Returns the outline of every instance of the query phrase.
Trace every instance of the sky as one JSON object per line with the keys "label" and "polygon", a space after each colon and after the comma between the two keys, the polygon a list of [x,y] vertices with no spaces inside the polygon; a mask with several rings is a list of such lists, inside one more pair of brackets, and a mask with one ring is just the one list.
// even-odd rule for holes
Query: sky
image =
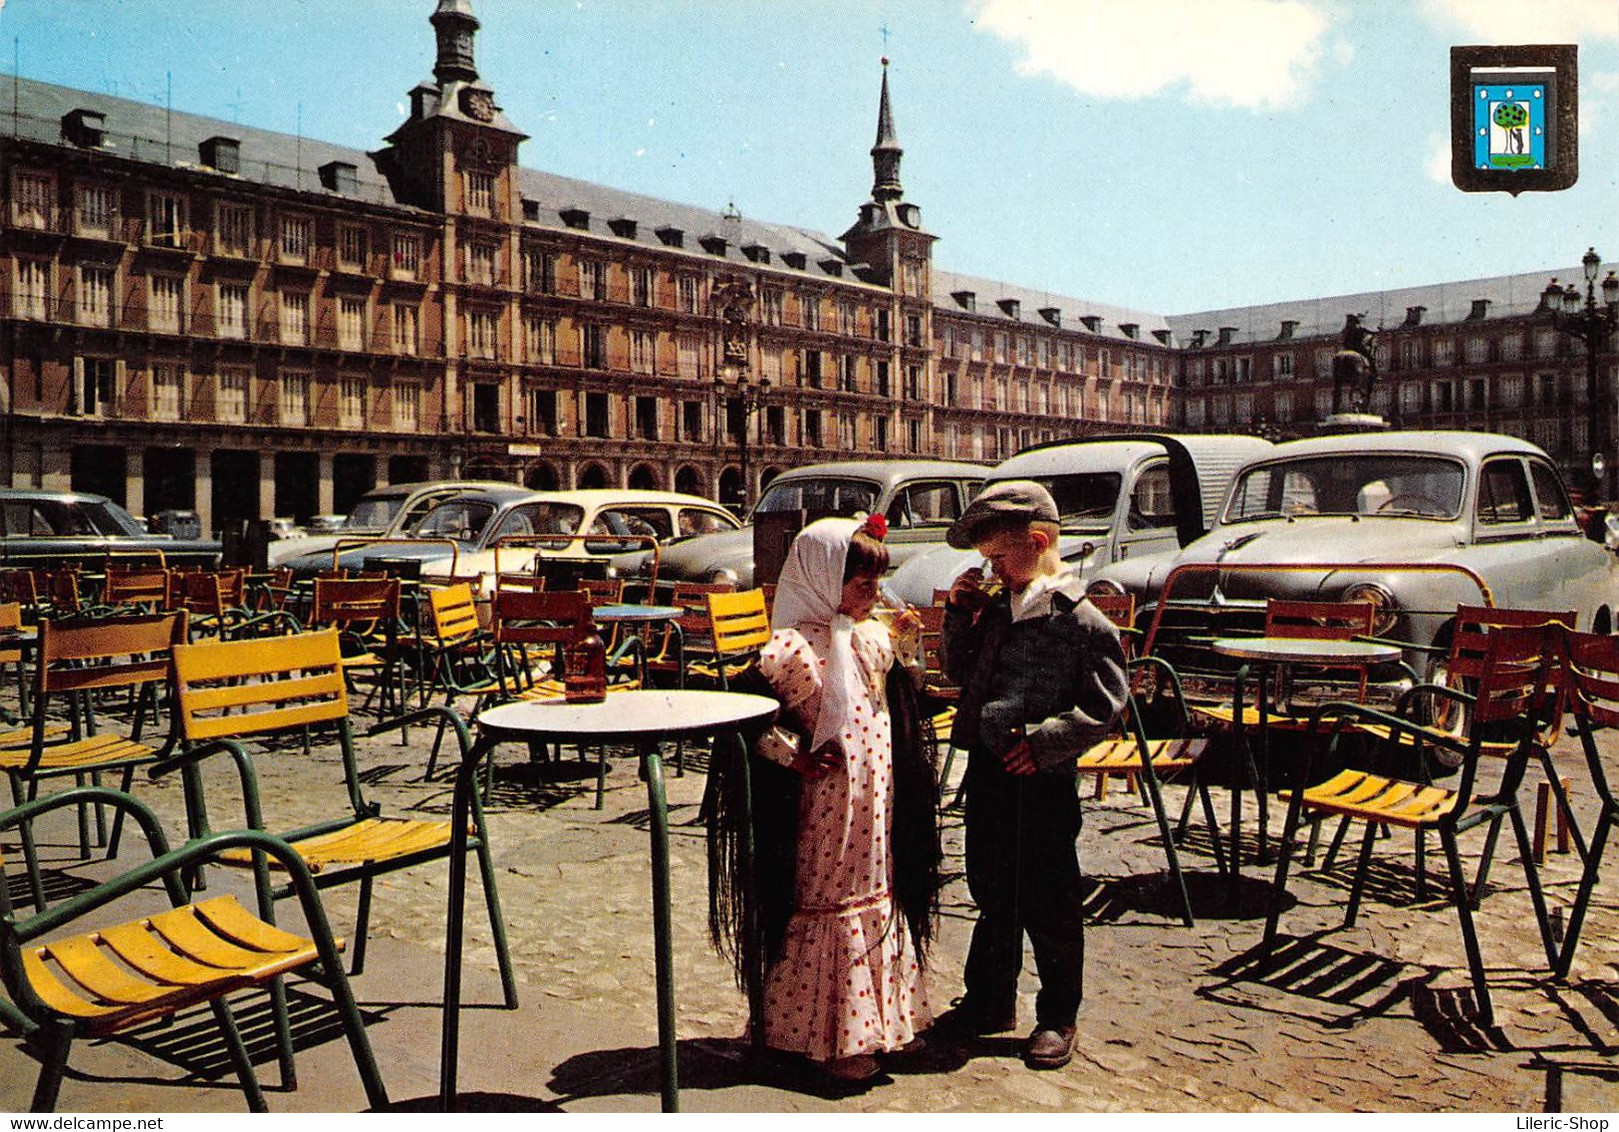
{"label": "sky", "polygon": [[[512,122],[531,136],[519,152],[523,165],[657,197],[838,235],[868,197],[882,57],[887,56],[906,198],[920,206],[941,268],[1166,315],[1546,269],[1566,275],[1589,245],[1619,261],[1619,0],[477,0],[477,66]],[[49,81],[371,150],[404,118],[407,90],[432,75],[430,0],[0,0],[0,69]],[[1580,169],[1577,185],[1557,193],[1464,194],[1449,179],[1449,48],[1454,44],[1568,42],[1579,45]]]}

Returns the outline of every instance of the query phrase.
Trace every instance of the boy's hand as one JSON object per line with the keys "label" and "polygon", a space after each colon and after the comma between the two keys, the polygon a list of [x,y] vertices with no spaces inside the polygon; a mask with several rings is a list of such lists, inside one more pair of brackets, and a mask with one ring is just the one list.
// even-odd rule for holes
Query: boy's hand
{"label": "boy's hand", "polygon": [[982,587],[985,573],[981,567],[972,567],[960,574],[952,584],[947,601],[950,605],[974,611],[981,606],[983,601]]}
{"label": "boy's hand", "polygon": [[1035,762],[1028,742],[1025,738],[1017,743],[1003,754],[1003,764],[1008,773],[1018,776],[1025,776],[1034,774],[1040,769]]}

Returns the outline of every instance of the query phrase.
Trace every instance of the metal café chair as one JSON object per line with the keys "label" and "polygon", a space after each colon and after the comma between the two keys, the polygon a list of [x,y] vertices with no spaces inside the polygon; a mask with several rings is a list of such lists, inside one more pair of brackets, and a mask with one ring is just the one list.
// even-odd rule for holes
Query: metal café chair
{"label": "metal caf\u00e9 chair", "polygon": [[1565,688],[1567,709],[1572,716],[1593,787],[1601,806],[1594,825],[1575,899],[1567,914],[1565,931],[1553,970],[1558,978],[1568,978],[1600,872],[1603,857],[1610,834],[1619,822],[1619,809],[1597,741],[1597,733],[1619,727],[1619,638],[1605,634],[1569,632],[1565,636]]}

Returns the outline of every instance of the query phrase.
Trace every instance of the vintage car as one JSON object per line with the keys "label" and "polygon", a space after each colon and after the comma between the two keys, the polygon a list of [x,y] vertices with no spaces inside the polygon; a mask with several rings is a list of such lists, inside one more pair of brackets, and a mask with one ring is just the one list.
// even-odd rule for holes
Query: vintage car
{"label": "vintage car", "polygon": [[[670,581],[729,582],[745,588],[754,584],[754,535],[751,516],[802,512],[810,518],[880,512],[888,518],[891,566],[897,566],[912,555],[942,543],[947,529],[981,486],[986,469],[976,464],[923,460],[832,462],[790,469],[773,479],[750,514],[750,524],[735,530],[688,539],[668,548],[662,555],[658,578]],[[650,556],[640,553],[618,556],[612,563],[617,573],[630,579],[644,579],[650,571]]]}
{"label": "vintage car", "polygon": [[538,492],[510,485],[460,493],[438,503],[403,536],[373,539],[321,555],[318,569],[338,565],[352,569],[376,569],[425,578],[477,578],[491,581],[495,572],[523,572],[532,568],[536,559],[597,559],[605,576],[607,554],[622,553],[648,536],[662,540],[677,537],[679,532],[734,528],[738,521],[719,505],[695,496],[669,492],[608,489]]}
{"label": "vintage car", "polygon": [[[1577,611],[1578,628],[1612,633],[1619,586],[1615,554],[1583,534],[1557,468],[1540,448],[1511,436],[1461,431],[1393,432],[1318,437],[1282,443],[1237,474],[1214,529],[1180,551],[1123,560],[1098,570],[1090,590],[1137,595],[1139,626],[1149,623],[1172,571],[1176,575],[1165,605],[1164,624],[1202,633],[1261,628],[1267,598],[1367,602],[1375,607],[1374,633],[1420,646],[1446,646],[1458,604]],[[1433,652],[1416,648],[1406,660],[1420,674],[1433,670]]]}
{"label": "vintage car", "polygon": [[7,567],[51,567],[72,562],[99,567],[108,559],[216,567],[222,554],[219,540],[147,533],[125,509],[105,496],[87,493],[24,489],[0,489],[0,563]]}
{"label": "vintage car", "polygon": [[278,538],[269,545],[268,564],[287,566],[301,575],[332,565],[330,552],[340,539],[367,536],[395,537],[404,534],[438,503],[462,492],[518,486],[496,481],[470,481],[447,480],[384,485],[364,494],[341,524],[333,529],[318,529],[313,521],[305,534]]}
{"label": "vintage car", "polygon": [[[1031,448],[1008,459],[990,471],[988,483],[1022,478],[1039,482],[1050,490],[1061,513],[1061,555],[1084,572],[1124,558],[1175,550],[1206,532],[1237,468],[1272,448],[1268,441],[1246,436],[1137,434],[1059,441]],[[887,580],[890,591],[912,605],[930,605],[936,590],[947,589],[961,572],[984,561],[977,553],[939,545],[909,559]]]}

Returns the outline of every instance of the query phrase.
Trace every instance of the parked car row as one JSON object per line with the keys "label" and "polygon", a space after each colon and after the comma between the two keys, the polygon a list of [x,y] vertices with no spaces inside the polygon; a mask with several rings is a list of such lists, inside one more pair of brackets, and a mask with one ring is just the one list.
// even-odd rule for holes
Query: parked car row
{"label": "parked car row", "polygon": [[220,540],[147,532],[127,510],[105,496],[90,493],[12,488],[0,490],[0,565],[7,567],[53,567],[73,563],[96,566],[112,557],[134,561],[163,561],[170,565],[217,565],[221,552]]}

